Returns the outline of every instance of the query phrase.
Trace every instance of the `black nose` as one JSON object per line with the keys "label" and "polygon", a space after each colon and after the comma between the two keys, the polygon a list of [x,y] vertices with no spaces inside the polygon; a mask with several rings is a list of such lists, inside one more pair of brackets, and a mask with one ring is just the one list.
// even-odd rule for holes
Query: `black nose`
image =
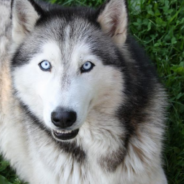
{"label": "black nose", "polygon": [[72,111],[68,109],[65,109],[60,107],[55,110],[57,111],[52,112],[51,117],[52,123],[57,127],[62,128],[66,128],[72,126],[75,122],[77,118],[76,112]]}

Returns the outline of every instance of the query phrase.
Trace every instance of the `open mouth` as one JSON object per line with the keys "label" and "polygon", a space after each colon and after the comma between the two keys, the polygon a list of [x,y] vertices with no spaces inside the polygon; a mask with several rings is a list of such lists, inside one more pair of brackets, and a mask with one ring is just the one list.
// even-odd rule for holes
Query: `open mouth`
{"label": "open mouth", "polygon": [[77,135],[79,131],[79,129],[77,129],[72,131],[66,130],[53,130],[53,136],[58,139],[63,140],[67,140],[72,139],[77,136]]}

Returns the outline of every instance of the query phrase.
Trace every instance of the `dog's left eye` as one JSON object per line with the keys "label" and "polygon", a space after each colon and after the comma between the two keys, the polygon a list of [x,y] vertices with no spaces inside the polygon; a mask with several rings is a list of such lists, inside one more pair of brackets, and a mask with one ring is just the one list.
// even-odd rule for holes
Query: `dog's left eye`
{"label": "dog's left eye", "polygon": [[84,63],[81,68],[81,73],[88,72],[93,69],[94,65],[95,66],[92,62],[88,61]]}
{"label": "dog's left eye", "polygon": [[40,63],[39,64],[39,65],[41,69],[41,70],[46,71],[51,71],[51,63],[49,61],[45,60],[44,60]]}

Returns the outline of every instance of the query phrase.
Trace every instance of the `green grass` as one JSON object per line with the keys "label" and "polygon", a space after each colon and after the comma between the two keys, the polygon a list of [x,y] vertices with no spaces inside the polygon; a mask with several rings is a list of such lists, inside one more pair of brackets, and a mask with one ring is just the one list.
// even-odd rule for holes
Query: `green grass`
{"label": "green grass", "polygon": [[0,158],[0,184],[23,184],[18,178],[15,174],[10,167],[8,162],[2,159],[1,155]]}
{"label": "green grass", "polygon": [[[168,92],[169,100],[167,127],[165,137],[165,145],[163,157],[165,170],[169,183],[170,184],[184,184],[184,1],[180,0],[128,0],[129,4],[129,9],[130,23],[129,27],[130,31],[135,37],[144,47],[150,57],[154,62],[157,68],[160,78]],[[22,184],[11,170],[8,163],[0,158],[0,184]],[[102,0],[50,0],[50,2],[55,3],[62,4],[66,6],[77,5],[85,5],[97,7],[104,1]]]}

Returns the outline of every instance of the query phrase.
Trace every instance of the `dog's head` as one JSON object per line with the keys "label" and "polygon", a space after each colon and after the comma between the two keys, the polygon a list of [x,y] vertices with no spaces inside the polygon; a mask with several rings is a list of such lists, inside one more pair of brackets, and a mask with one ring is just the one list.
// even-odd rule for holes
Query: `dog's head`
{"label": "dog's head", "polygon": [[12,62],[12,73],[13,85],[18,99],[39,122],[52,132],[54,138],[60,141],[74,138],[78,133],[80,128],[86,123],[92,122],[96,117],[92,116],[93,112],[97,117],[99,112],[105,116],[116,116],[116,111],[123,99],[124,73],[123,68],[125,68],[122,55],[122,49],[127,37],[127,12],[125,0],[110,0],[97,10],[86,8],[63,8],[55,6],[51,6],[39,5],[32,0],[14,0],[12,4],[12,36],[15,53]]}

